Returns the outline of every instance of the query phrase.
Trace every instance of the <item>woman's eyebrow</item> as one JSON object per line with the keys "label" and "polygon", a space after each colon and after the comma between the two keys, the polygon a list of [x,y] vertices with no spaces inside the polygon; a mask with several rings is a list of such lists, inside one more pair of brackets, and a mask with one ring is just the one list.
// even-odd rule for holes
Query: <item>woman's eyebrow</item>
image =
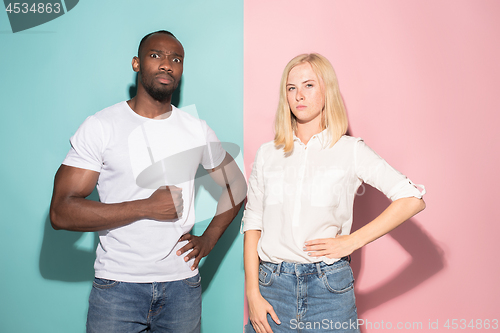
{"label": "woman's eyebrow", "polygon": [[[302,82],[303,84],[312,81],[310,82],[315,82],[315,80],[313,79],[309,79],[307,80],[306,80]],[[285,85],[287,86],[292,85],[296,85],[292,83],[288,83],[288,84]]]}

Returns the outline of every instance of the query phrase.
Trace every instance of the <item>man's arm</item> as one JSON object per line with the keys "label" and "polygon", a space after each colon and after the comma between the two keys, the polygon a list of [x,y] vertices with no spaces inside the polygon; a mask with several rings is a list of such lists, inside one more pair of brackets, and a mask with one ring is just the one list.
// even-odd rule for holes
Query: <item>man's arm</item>
{"label": "man's arm", "polygon": [[183,260],[188,261],[195,256],[195,260],[191,270],[196,269],[201,259],[209,254],[219,239],[238,213],[245,199],[247,190],[246,182],[239,168],[233,159],[230,154],[226,153],[226,156],[220,165],[214,169],[208,170],[210,175],[218,185],[222,187],[223,191],[218,201],[216,214],[204,232],[202,236],[194,236],[188,233],[182,236],[179,241],[189,240],[187,244],[176,252],[179,256],[186,251],[191,250]]}
{"label": "man's arm", "polygon": [[182,213],[182,200],[181,189],[174,186],[168,187],[162,187],[157,190],[147,199],[111,204],[106,204],[85,199],[93,191],[99,176],[99,172],[62,165],[55,175],[54,188],[50,209],[51,222],[54,229],[63,229],[73,231],[96,231],[109,229],[129,224],[138,220],[146,218],[161,221],[169,221],[178,219],[177,212]]}

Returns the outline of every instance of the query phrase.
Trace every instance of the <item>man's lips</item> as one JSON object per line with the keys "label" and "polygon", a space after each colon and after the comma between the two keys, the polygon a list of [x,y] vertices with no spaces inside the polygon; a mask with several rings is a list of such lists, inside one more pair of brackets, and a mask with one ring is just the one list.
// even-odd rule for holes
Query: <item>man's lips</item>
{"label": "man's lips", "polygon": [[156,79],[161,83],[165,84],[169,84],[173,82],[174,80],[170,75],[166,74],[158,74],[157,76],[156,74]]}

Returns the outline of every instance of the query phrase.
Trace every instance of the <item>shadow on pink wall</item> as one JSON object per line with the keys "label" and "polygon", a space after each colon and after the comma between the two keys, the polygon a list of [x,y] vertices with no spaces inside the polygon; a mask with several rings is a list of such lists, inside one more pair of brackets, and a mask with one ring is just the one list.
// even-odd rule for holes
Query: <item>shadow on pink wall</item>
{"label": "shadow on pink wall", "polygon": [[[400,245],[411,257],[411,262],[395,276],[373,290],[366,292],[356,292],[356,299],[359,318],[363,318],[366,311],[373,309],[411,290],[440,271],[445,267],[445,256],[443,251],[430,236],[421,227],[413,217],[388,234],[392,238],[397,241]],[[363,184],[365,193],[356,197],[354,205],[354,220],[351,233],[360,228],[375,218],[392,202],[380,192],[367,184]],[[351,264],[355,279],[359,277],[363,267],[363,253],[365,247],[353,253]],[[391,260],[390,256],[380,260]]]}

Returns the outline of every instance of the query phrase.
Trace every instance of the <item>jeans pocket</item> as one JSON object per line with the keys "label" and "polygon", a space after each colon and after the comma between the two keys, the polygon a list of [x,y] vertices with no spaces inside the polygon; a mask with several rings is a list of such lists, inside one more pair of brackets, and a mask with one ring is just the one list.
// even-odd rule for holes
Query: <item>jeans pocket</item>
{"label": "jeans pocket", "polygon": [[260,264],[259,269],[259,284],[263,286],[269,286],[272,284],[273,280],[273,271],[268,267],[263,264]]}
{"label": "jeans pocket", "polygon": [[182,281],[189,286],[195,288],[200,286],[201,284],[201,276],[199,273],[195,275],[195,276],[187,278],[183,280]]}
{"label": "jeans pocket", "polygon": [[323,275],[322,280],[328,290],[333,293],[340,294],[347,292],[353,289],[354,278],[350,266],[347,265],[337,270],[328,271]]}
{"label": "jeans pocket", "polygon": [[109,289],[118,285],[119,283],[119,281],[110,280],[98,278],[95,278],[93,282],[93,287],[97,288],[98,289]]}

